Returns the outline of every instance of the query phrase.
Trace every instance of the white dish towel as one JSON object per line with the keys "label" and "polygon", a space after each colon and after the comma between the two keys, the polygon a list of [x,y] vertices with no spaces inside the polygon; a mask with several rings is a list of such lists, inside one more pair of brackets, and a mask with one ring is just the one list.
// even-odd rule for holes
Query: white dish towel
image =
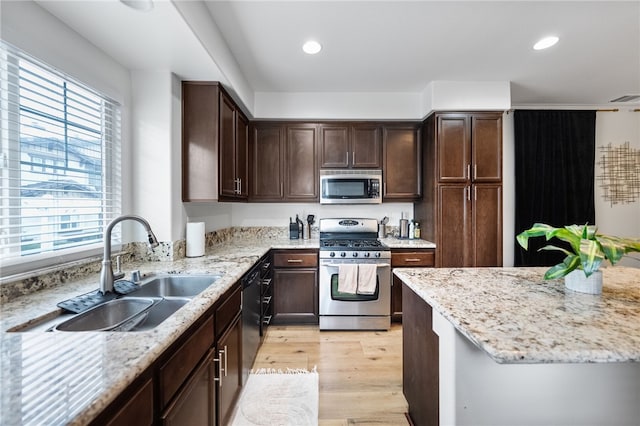
{"label": "white dish towel", "polygon": [[340,264],[338,272],[338,291],[342,293],[356,294],[358,283],[358,264]]}
{"label": "white dish towel", "polygon": [[377,264],[358,264],[358,277],[357,294],[370,295],[375,293],[377,282]]}

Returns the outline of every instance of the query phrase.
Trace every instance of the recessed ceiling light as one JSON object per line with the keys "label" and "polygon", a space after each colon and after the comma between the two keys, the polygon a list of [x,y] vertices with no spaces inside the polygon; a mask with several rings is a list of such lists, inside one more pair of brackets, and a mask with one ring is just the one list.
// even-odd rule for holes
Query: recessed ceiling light
{"label": "recessed ceiling light", "polygon": [[311,40],[306,42],[305,42],[302,47],[303,51],[306,53],[311,55],[316,54],[322,49],[322,46],[317,41]]}
{"label": "recessed ceiling light", "polygon": [[152,10],[154,6],[153,1],[154,0],[120,0],[120,2],[129,7],[136,10],[143,11],[148,11]]}
{"label": "recessed ceiling light", "polygon": [[555,36],[550,36],[544,38],[540,40],[533,46],[534,50],[541,50],[546,49],[556,44],[559,40],[559,38]]}

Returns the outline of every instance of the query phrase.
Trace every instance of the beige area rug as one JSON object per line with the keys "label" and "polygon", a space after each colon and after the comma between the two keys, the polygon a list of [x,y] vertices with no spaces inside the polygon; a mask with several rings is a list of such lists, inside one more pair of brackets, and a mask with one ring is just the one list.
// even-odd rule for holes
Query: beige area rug
{"label": "beige area rug", "polygon": [[264,425],[275,426],[301,426],[318,424],[319,386],[319,376],[314,366],[313,372],[305,369],[289,369],[285,370],[261,369],[251,372],[243,389],[233,417],[230,424],[234,426]]}

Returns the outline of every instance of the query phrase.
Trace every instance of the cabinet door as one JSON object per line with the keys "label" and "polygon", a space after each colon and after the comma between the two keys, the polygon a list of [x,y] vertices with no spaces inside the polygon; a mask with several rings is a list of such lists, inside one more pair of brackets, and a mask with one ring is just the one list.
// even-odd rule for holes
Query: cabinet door
{"label": "cabinet door", "polygon": [[236,113],[236,126],[235,163],[236,177],[238,180],[238,198],[246,199],[248,195],[249,180],[248,175],[248,157],[249,123],[248,119],[238,110]]}
{"label": "cabinet door", "polygon": [[502,178],[502,118],[501,114],[474,114],[472,117],[472,177],[474,182],[501,182]]}
{"label": "cabinet door", "polygon": [[318,273],[316,268],[312,269],[299,268],[281,269],[274,269],[273,296],[273,323],[308,323],[317,324],[319,320],[318,297]]}
{"label": "cabinet door", "polygon": [[210,201],[218,199],[218,143],[219,89],[218,85],[192,82],[182,82],[182,198],[183,202],[196,201]]}
{"label": "cabinet door", "polygon": [[320,132],[320,146],[319,150],[320,154],[320,168],[345,168],[349,167],[349,130],[347,125],[321,125],[319,130]]}
{"label": "cabinet door", "polygon": [[230,99],[221,92],[220,99],[220,135],[219,148],[220,152],[219,167],[220,191],[220,195],[233,198],[237,195],[236,191],[237,187],[236,182],[235,160],[236,156],[235,149],[235,107]]}
{"label": "cabinet door", "polygon": [[106,424],[107,426],[130,425],[135,425],[144,426],[153,424],[153,415],[154,411],[153,402],[153,384],[152,380],[147,380],[134,395],[130,396],[127,402],[108,420],[104,421],[100,418],[95,424]]}
{"label": "cabinet door", "polygon": [[253,130],[250,152],[251,172],[250,199],[253,201],[281,201],[284,195],[283,186],[283,167],[282,162],[284,158],[283,147],[284,127],[279,125],[268,125],[266,126],[256,125]]}
{"label": "cabinet door", "polygon": [[319,195],[316,125],[303,125],[287,126],[286,142],[285,179],[285,199],[289,201],[319,201]]}
{"label": "cabinet door", "polygon": [[216,391],[217,397],[217,417],[218,421],[217,424],[222,425],[228,424],[229,418],[233,410],[234,405],[241,389],[242,381],[242,356],[241,352],[242,336],[240,315],[238,316],[234,323],[223,336],[219,339],[217,344],[218,358],[218,387]]}
{"label": "cabinet door", "polygon": [[383,200],[403,200],[410,201],[420,198],[421,194],[421,149],[419,141],[419,130],[412,126],[408,127],[385,127],[383,137],[383,177],[384,183]]}
{"label": "cabinet door", "polygon": [[459,267],[472,266],[470,242],[471,223],[470,200],[468,199],[470,190],[468,185],[439,185],[438,190],[438,239],[437,243],[438,253],[436,261],[438,267]]}
{"label": "cabinet door", "polygon": [[353,168],[371,168],[375,169],[383,167],[381,158],[382,146],[379,127],[375,125],[356,125],[351,128],[351,162]]}
{"label": "cabinet door", "polygon": [[175,400],[162,416],[162,424],[168,426],[197,425],[215,425],[215,392],[214,379],[215,371],[213,359],[215,355],[215,350],[211,350],[207,356],[198,367],[193,375],[185,385],[183,390],[178,394]]}
{"label": "cabinet door", "polygon": [[444,183],[467,182],[470,172],[471,151],[468,118],[466,114],[442,114],[437,116],[437,170],[439,182]]}
{"label": "cabinet door", "polygon": [[473,239],[472,244],[474,261],[473,266],[478,267],[483,267],[502,266],[502,188],[500,184],[481,184],[473,186]]}

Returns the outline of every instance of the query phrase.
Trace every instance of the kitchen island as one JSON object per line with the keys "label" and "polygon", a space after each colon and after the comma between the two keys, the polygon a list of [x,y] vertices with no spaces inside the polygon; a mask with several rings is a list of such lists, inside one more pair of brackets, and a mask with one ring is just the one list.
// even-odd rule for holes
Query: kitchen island
{"label": "kitchen island", "polygon": [[542,277],[546,268],[395,269],[393,273],[403,281],[403,386],[414,424],[471,425],[578,424],[587,425],[618,424],[637,425],[640,421],[640,268],[604,268],[604,287],[602,295],[588,295],[565,290],[562,280],[544,281]]}

